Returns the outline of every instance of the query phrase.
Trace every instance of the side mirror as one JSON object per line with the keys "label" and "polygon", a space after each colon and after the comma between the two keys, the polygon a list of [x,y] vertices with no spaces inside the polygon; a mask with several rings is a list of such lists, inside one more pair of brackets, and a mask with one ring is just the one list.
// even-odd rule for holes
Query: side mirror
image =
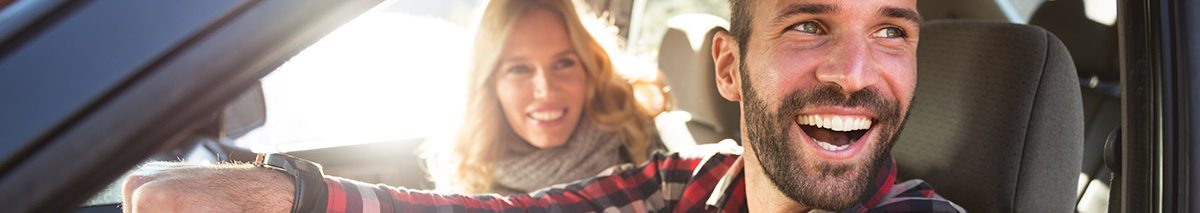
{"label": "side mirror", "polygon": [[265,101],[261,82],[257,82],[227,105],[220,113],[220,130],[223,137],[230,139],[236,139],[263,125],[266,119],[266,112]]}

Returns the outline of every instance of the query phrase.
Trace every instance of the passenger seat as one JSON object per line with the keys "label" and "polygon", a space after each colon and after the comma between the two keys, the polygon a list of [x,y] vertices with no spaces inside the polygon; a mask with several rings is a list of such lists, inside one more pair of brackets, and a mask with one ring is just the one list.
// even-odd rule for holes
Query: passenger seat
{"label": "passenger seat", "polygon": [[[716,16],[704,14],[686,14],[671,18],[667,23],[668,29],[662,40],[658,56],[658,67],[666,78],[670,95],[674,98],[676,109],[667,115],[691,115],[685,123],[686,129],[697,144],[716,143],[728,137],[740,142],[740,109],[737,103],[723,99],[716,88],[715,72],[711,52],[711,42],[714,34],[725,29],[730,24],[724,19]],[[664,142],[668,141],[671,136],[664,133]]]}

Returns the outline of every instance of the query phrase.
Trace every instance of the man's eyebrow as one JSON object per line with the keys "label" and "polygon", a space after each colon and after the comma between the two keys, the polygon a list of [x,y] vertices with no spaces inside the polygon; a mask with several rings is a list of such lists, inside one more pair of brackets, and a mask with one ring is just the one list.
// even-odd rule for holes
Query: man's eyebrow
{"label": "man's eyebrow", "polygon": [[775,17],[774,22],[776,24],[783,22],[789,17],[800,14],[829,14],[833,13],[839,9],[836,6],[827,4],[808,3],[804,4],[793,4],[789,5],[786,9],[782,11]]}
{"label": "man's eyebrow", "polygon": [[893,7],[884,7],[879,9],[878,14],[883,17],[904,19],[918,24],[920,23],[920,15],[916,11],[909,9],[905,8]]}

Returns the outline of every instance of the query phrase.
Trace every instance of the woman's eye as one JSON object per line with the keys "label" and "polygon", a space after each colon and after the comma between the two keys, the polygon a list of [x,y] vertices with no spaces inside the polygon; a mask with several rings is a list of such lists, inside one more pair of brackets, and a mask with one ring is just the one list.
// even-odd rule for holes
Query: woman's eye
{"label": "woman's eye", "polygon": [[907,36],[904,31],[896,27],[886,27],[877,31],[871,35],[871,37],[878,38],[903,38],[907,37]]}
{"label": "woman's eye", "polygon": [[576,64],[574,60],[567,59],[563,59],[559,61],[555,64],[556,69],[557,68],[567,68],[575,65]]}
{"label": "woman's eye", "polygon": [[805,21],[807,22],[803,22],[793,25],[790,30],[794,30],[806,33],[813,34],[824,34],[824,30],[822,29],[820,24],[814,21]]}
{"label": "woman's eye", "polygon": [[507,71],[507,73],[516,74],[526,73],[530,71],[530,70],[528,67],[524,66],[516,66],[509,68]]}

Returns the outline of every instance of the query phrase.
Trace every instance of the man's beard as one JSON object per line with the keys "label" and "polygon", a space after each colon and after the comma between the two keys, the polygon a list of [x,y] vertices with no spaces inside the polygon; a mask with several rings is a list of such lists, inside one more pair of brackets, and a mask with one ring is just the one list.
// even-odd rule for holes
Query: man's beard
{"label": "man's beard", "polygon": [[[900,105],[897,101],[888,101],[872,88],[866,88],[846,96],[840,86],[828,84],[809,89],[790,92],[775,110],[769,110],[767,104],[762,101],[750,84],[747,71],[743,65],[742,74],[745,103],[744,114],[748,132],[746,136],[764,171],[775,187],[794,201],[811,208],[840,211],[853,207],[864,199],[871,183],[891,149],[906,119],[902,119]],[[789,130],[796,125],[796,112],[808,108],[822,106],[862,107],[875,113],[876,118],[872,127],[879,129],[875,142],[874,153],[859,152],[867,157],[864,162],[852,162],[858,165],[825,162],[814,156],[804,156],[800,148],[792,141],[801,141],[800,135],[793,135]],[[872,138],[863,138],[865,142]]]}

